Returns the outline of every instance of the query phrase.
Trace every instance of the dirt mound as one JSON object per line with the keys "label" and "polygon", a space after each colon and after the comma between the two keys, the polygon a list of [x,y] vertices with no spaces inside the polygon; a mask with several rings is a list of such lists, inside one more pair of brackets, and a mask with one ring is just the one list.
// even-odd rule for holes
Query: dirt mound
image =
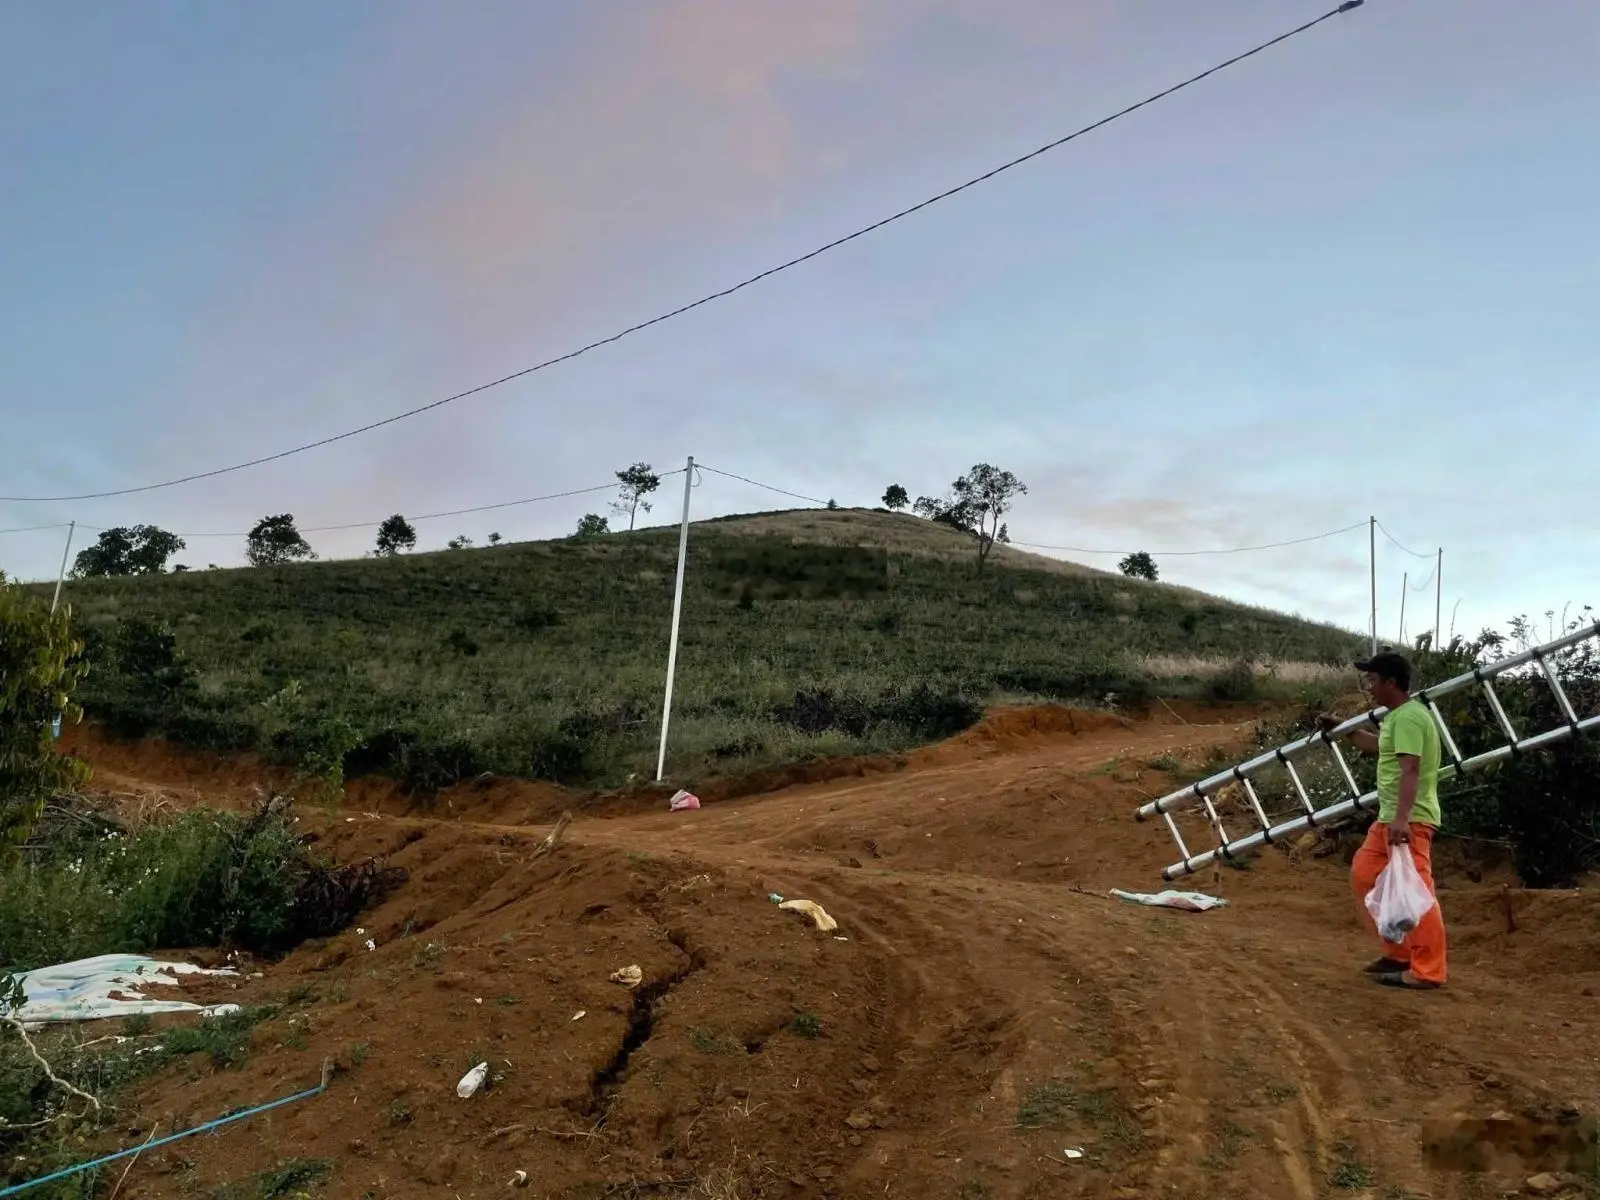
{"label": "dirt mound", "polygon": [[[296,1159],[328,1161],[328,1197],[498,1196],[523,1169],[531,1196],[926,1197],[1286,1197],[1420,1194],[1452,1200],[1521,1189],[1528,1173],[1568,1169],[1562,1155],[1518,1156],[1600,1113],[1593,1019],[1600,974],[1600,900],[1593,892],[1509,893],[1453,868],[1441,878],[1453,955],[1451,987],[1425,996],[1376,987],[1358,968],[1372,956],[1341,862],[1274,851],[1183,885],[1221,893],[1228,907],[1189,915],[1115,901],[1109,887],[1155,891],[1172,850],[1159,828],[1132,822],[1133,808],[1168,782],[1141,762],[1243,743],[1250,724],[1138,723],[1057,709],[1007,712],[896,770],[805,782],[759,797],[722,796],[696,812],[648,811],[574,822],[553,855],[534,856],[544,829],[361,811],[304,815],[313,835],[339,861],[378,856],[409,872],[409,882],[352,930],[261,968],[232,998],[283,1003],[242,1065],[162,1075],[139,1098],[126,1143],[307,1087],[326,1056],[340,1064],[328,1094],[141,1157],[122,1194],[177,1198]],[[821,903],[841,927],[826,933],[770,902],[769,893]],[[1482,1162],[1461,1143],[1498,1122],[1513,1135]],[[479,1061],[491,1065],[488,1090],[463,1101],[455,1082]],[[515,814],[515,794],[487,785],[482,809]],[[609,976],[633,964],[644,978],[631,990]]]}

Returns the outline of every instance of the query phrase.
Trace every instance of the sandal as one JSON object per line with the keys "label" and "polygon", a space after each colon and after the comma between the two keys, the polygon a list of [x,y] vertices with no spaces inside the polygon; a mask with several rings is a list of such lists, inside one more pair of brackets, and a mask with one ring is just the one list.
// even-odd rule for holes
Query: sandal
{"label": "sandal", "polygon": [[1379,974],[1375,976],[1376,981],[1381,985],[1412,990],[1435,990],[1443,986],[1439,983],[1407,978],[1407,973],[1402,971]]}

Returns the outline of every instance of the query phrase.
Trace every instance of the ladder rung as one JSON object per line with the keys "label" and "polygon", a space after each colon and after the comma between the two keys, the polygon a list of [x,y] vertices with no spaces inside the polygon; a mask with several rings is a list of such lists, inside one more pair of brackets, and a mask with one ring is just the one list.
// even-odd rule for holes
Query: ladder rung
{"label": "ladder rung", "polygon": [[[1219,856],[1229,858],[1253,851],[1263,845],[1311,828],[1335,821],[1376,804],[1376,792],[1368,792],[1361,796],[1291,820],[1191,857],[1179,841],[1185,861],[1172,864],[1162,871],[1163,878],[1169,881],[1182,875],[1191,874],[1208,866]],[[1600,714],[1481,753],[1440,771],[1441,780],[1462,774],[1530,750],[1540,749],[1592,730],[1600,729]],[[1170,814],[1163,814],[1176,835],[1176,827]]]}

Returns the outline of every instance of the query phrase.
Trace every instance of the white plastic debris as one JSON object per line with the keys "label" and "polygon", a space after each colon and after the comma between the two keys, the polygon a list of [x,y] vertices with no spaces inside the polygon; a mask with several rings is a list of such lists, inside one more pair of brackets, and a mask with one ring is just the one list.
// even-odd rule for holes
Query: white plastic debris
{"label": "white plastic debris", "polygon": [[1173,908],[1188,911],[1200,912],[1227,905],[1227,900],[1197,892],[1168,890],[1153,894],[1130,892],[1112,888],[1109,894],[1118,899],[1143,905]]}
{"label": "white plastic debris", "polygon": [[637,987],[642,981],[643,977],[642,969],[637,965],[631,965],[613,972],[610,977],[611,981],[621,984],[629,988]]}
{"label": "white plastic debris", "polygon": [[10,1012],[0,1003],[0,1013],[16,1017],[29,1029],[46,1024],[124,1017],[144,1013],[181,1012],[205,1013],[236,1010],[236,1005],[206,1006],[179,1000],[150,999],[143,992],[153,986],[176,986],[180,975],[202,975],[238,978],[238,972],[230,968],[207,969],[183,962],[161,961],[140,955],[108,954],[17,974],[25,999],[18,1011]]}
{"label": "white plastic debris", "polygon": [[489,1067],[486,1061],[474,1067],[462,1077],[457,1086],[457,1095],[462,1098],[469,1098],[476,1094],[487,1078]]}
{"label": "white plastic debris", "polygon": [[375,951],[376,947],[375,940],[371,939],[367,939],[364,943],[366,949],[370,952]]}
{"label": "white plastic debris", "polygon": [[226,1003],[200,1009],[200,1014],[203,1019],[209,1019],[226,1016],[242,1011],[240,1004]]}
{"label": "white plastic debris", "polygon": [[1077,1160],[1084,1158],[1084,1151],[1080,1148],[1065,1148],[1063,1151],[1064,1156],[1070,1160]]}
{"label": "white plastic debris", "polygon": [[519,1169],[515,1171],[510,1183],[511,1187],[520,1188],[528,1186],[529,1178],[528,1173],[524,1170]]}
{"label": "white plastic debris", "polygon": [[819,905],[809,900],[802,899],[784,900],[778,907],[783,910],[803,913],[811,918],[818,929],[824,932],[832,932],[838,928],[838,923]]}
{"label": "white plastic debris", "polygon": [[669,799],[669,811],[697,810],[701,807],[698,797],[684,790],[679,790]]}
{"label": "white plastic debris", "polygon": [[571,1022],[575,1022],[585,1017],[586,1015],[586,1010],[578,1010],[570,1019]]}

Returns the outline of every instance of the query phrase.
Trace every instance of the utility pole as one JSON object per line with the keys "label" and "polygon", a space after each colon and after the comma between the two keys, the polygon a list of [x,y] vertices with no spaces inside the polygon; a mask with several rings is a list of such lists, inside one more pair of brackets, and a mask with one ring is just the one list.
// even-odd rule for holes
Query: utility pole
{"label": "utility pole", "polygon": [[1371,652],[1374,656],[1378,649],[1377,626],[1376,550],[1376,516],[1369,516],[1369,565],[1370,587],[1370,620]]}
{"label": "utility pole", "polygon": [[673,693],[684,587],[691,498],[694,474],[694,458],[690,456],[687,462],[674,599],[671,626],[669,656],[667,670],[656,781],[661,782],[663,778]]}
{"label": "utility pole", "polygon": [[1409,572],[1404,572],[1403,576],[1399,620],[1399,627],[1397,635],[1397,645],[1404,645],[1405,611],[1406,599],[1408,592],[1408,584]]}
{"label": "utility pole", "polygon": [[68,559],[75,531],[75,520],[69,523],[69,531],[64,548],[51,608],[52,615],[56,610],[58,606]]}
{"label": "utility pole", "polygon": [[1442,559],[1443,551],[1441,546],[1437,553],[1435,576],[1436,582],[1436,617],[1434,631],[1434,648],[1436,652],[1443,647],[1442,612]]}

